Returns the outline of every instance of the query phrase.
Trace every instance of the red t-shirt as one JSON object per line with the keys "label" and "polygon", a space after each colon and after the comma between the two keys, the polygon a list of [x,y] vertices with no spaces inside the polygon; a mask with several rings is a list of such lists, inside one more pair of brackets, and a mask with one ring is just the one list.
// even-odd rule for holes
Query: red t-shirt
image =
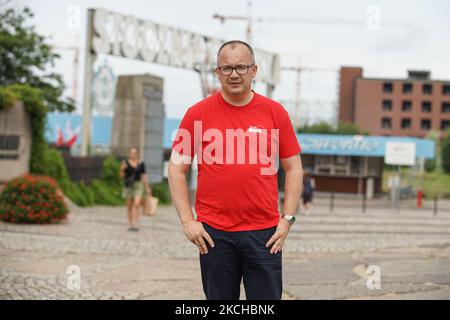
{"label": "red t-shirt", "polygon": [[[254,92],[254,98],[245,106],[233,106],[224,100],[222,94],[218,92],[189,108],[181,123],[172,147],[174,151],[192,158],[196,153],[198,165],[198,178],[195,209],[198,222],[204,222],[217,229],[225,231],[244,231],[265,229],[276,226],[279,222],[278,199],[278,183],[277,166],[272,159],[293,157],[302,151],[300,147],[288,114],[281,104]],[[278,148],[274,148],[271,137],[273,137]]]}

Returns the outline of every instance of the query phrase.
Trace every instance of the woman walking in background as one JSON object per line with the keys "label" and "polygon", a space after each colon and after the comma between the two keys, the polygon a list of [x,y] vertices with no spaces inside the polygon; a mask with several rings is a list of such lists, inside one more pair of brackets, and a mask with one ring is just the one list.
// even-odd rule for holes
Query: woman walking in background
{"label": "woman walking in background", "polygon": [[313,195],[315,187],[315,182],[314,178],[311,177],[308,172],[304,171],[303,182],[303,189],[302,193],[303,203],[304,210],[306,215],[309,215],[311,211],[311,206],[313,198]]}
{"label": "woman walking in background", "polygon": [[124,180],[125,185],[123,194],[127,202],[127,212],[129,228],[127,229],[130,231],[139,231],[138,227],[141,203],[141,201],[145,191],[147,195],[151,195],[151,191],[146,174],[145,164],[139,161],[139,153],[137,147],[132,147],[129,151],[129,155],[128,159],[123,161],[121,165],[120,175]]}

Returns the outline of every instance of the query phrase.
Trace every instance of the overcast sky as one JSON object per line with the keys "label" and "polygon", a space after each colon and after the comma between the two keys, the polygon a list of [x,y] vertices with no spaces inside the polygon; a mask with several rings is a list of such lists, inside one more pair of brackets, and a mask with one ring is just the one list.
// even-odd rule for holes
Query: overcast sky
{"label": "overcast sky", "polygon": [[[304,67],[325,69],[303,73],[301,81],[302,115],[311,121],[332,119],[334,108],[338,100],[338,74],[336,70],[342,65],[362,66],[369,77],[405,77],[408,69],[422,69],[431,70],[433,79],[450,79],[450,1],[442,0],[391,1],[342,0],[338,1],[282,0],[253,0],[251,13],[254,18],[265,18],[267,22],[255,23],[253,29],[253,43],[255,47],[280,53],[282,66],[294,66],[300,61]],[[223,24],[211,17],[216,13],[227,15],[247,15],[247,0],[189,0],[129,0],[125,1],[111,0],[12,0],[7,6],[29,6],[35,14],[34,23],[39,33],[52,37],[50,42],[58,46],[73,46],[79,34],[78,46],[84,47],[86,13],[88,8],[103,8],[223,39],[245,39],[245,21],[228,21]],[[116,75],[151,73],[163,77],[165,82],[164,100],[167,117],[181,118],[188,107],[203,97],[197,72],[107,56],[98,58],[102,61],[107,58]],[[291,108],[296,93],[295,74],[283,71],[281,81],[274,94],[274,98],[285,103],[287,109]],[[61,51],[62,58],[55,67],[56,71],[63,74],[70,91],[73,76],[72,71],[73,52]],[[269,18],[285,19],[306,18],[329,19],[328,23],[317,25],[294,23],[268,22]],[[72,6],[78,6],[81,13],[79,29],[69,24]],[[374,7],[379,10],[381,19],[380,29],[370,27],[370,15]],[[361,23],[353,26],[334,24],[335,19]],[[264,94],[264,86],[258,85],[256,90]],[[80,74],[80,92],[82,87]]]}

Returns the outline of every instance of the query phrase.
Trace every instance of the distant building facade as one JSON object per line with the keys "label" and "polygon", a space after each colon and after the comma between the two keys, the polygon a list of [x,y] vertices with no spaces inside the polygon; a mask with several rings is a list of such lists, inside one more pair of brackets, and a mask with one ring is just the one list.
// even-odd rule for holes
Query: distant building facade
{"label": "distant building facade", "polygon": [[450,127],[450,81],[432,80],[429,71],[408,71],[408,77],[404,79],[372,78],[365,78],[361,67],[341,67],[340,74],[339,105],[339,121],[354,124],[373,135],[388,136],[401,136],[426,137],[430,131],[436,131],[443,135]]}

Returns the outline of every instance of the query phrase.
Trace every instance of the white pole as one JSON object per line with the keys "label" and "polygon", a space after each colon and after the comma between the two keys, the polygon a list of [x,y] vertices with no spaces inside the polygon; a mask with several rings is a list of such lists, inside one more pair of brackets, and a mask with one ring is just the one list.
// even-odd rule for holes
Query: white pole
{"label": "white pole", "polygon": [[85,54],[84,79],[83,102],[82,130],[81,143],[80,156],[88,156],[88,148],[91,139],[90,135],[91,131],[91,99],[93,64],[95,59],[95,55],[92,50],[93,26],[94,12],[93,8],[88,10],[87,28]]}

